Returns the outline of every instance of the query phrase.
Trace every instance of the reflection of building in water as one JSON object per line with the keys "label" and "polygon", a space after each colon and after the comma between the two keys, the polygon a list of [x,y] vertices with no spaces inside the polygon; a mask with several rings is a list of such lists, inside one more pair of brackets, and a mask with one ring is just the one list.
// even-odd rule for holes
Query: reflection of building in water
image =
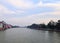
{"label": "reflection of building in water", "polygon": [[6,23],[7,22],[1,21],[0,22],[0,30],[4,30],[12,27],[11,25]]}

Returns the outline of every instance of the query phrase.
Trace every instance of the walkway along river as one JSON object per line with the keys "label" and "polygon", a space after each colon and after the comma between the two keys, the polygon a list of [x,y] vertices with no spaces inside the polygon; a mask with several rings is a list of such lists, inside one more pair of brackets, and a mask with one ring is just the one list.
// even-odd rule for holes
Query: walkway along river
{"label": "walkway along river", "polygon": [[40,30],[36,30],[25,28],[10,28],[12,29],[8,29],[4,31],[0,31],[0,43],[60,43],[60,32],[52,32]]}

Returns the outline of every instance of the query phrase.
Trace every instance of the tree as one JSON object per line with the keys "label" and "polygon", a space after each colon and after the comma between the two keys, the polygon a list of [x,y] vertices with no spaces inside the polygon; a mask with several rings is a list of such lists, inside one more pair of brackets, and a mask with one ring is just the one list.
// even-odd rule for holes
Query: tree
{"label": "tree", "polygon": [[40,27],[37,25],[39,24],[33,24],[30,26],[27,27],[30,28],[35,28],[35,29]]}
{"label": "tree", "polygon": [[48,24],[47,27],[53,30],[55,29],[55,22],[51,20]]}
{"label": "tree", "polygon": [[46,26],[43,22],[43,24],[40,24],[39,27],[42,28],[46,28]]}
{"label": "tree", "polygon": [[60,21],[59,19],[56,25],[56,30],[60,30]]}

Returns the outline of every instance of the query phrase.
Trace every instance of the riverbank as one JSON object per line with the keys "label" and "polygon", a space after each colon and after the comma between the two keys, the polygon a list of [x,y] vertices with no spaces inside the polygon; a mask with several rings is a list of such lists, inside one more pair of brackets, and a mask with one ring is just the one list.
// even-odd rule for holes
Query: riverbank
{"label": "riverbank", "polygon": [[54,30],[47,28],[28,28],[31,29],[38,30],[47,31],[58,32],[60,32],[60,30]]}

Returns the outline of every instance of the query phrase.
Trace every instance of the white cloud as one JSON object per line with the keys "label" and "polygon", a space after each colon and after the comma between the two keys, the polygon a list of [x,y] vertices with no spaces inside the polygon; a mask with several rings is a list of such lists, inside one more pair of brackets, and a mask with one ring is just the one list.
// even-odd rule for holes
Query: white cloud
{"label": "white cloud", "polygon": [[57,3],[43,3],[41,0],[37,5],[37,6],[42,7],[49,7],[56,8],[60,8],[60,3],[56,2]]}
{"label": "white cloud", "polygon": [[10,10],[4,6],[0,4],[0,15],[11,14],[15,14],[15,12],[11,10]]}
{"label": "white cloud", "polygon": [[10,9],[9,9],[3,5],[1,3],[0,5],[0,17],[2,18],[6,18],[8,16],[19,15],[23,15],[21,14],[27,13],[23,10],[14,10],[14,11]]}
{"label": "white cloud", "polygon": [[27,9],[32,7],[33,5],[32,1],[20,0],[5,0],[12,5],[17,8]]}
{"label": "white cloud", "polygon": [[11,10],[4,6],[5,5],[0,4],[0,21],[5,20],[6,20],[6,16],[8,15],[17,14],[15,12]]}
{"label": "white cloud", "polygon": [[42,1],[41,1],[35,5],[38,7],[42,7],[44,5]]}
{"label": "white cloud", "polygon": [[27,12],[24,10],[16,10],[16,12],[15,10],[16,14],[23,14]]}
{"label": "white cloud", "polygon": [[57,16],[57,12],[47,12],[43,13],[35,14],[23,17],[13,17],[6,20],[11,23],[11,24],[24,26],[34,24],[32,23],[37,23],[38,24],[43,23],[47,24],[50,20],[56,21],[60,19],[59,17],[59,15],[60,17],[59,12]]}
{"label": "white cloud", "polygon": [[39,0],[41,1],[35,4],[34,3],[32,0],[6,0],[6,2],[12,5],[18,9],[28,9],[32,8],[45,7],[49,7],[57,9],[58,7],[60,10],[60,3],[59,2],[53,3],[43,3],[43,1]]}
{"label": "white cloud", "polygon": [[38,7],[44,7],[53,8],[54,10],[54,12],[50,12],[49,14],[60,15],[60,0],[58,3],[58,1],[55,3],[44,3],[41,1],[37,4],[35,5]]}
{"label": "white cloud", "polygon": [[52,11],[54,12],[50,12],[49,14],[56,15],[56,16],[60,16],[60,11]]}
{"label": "white cloud", "polygon": [[60,3],[48,3],[46,4],[45,5],[45,6],[50,7],[56,8],[60,7]]}
{"label": "white cloud", "polygon": [[48,12],[43,12],[42,15],[47,15],[45,14],[49,15],[60,16],[60,11],[52,11]]}

